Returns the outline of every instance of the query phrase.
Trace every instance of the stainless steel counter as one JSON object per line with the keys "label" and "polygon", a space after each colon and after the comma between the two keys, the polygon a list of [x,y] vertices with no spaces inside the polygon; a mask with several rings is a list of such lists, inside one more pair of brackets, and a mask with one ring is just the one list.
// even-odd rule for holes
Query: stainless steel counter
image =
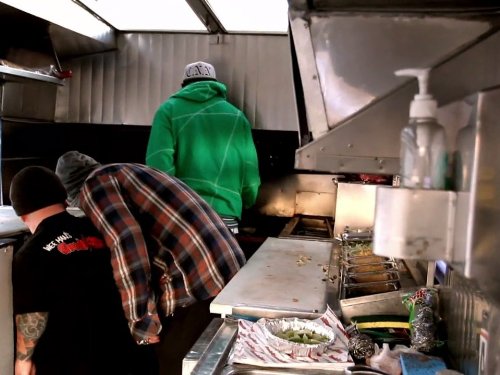
{"label": "stainless steel counter", "polygon": [[28,231],[28,229],[22,221],[15,213],[12,206],[0,206],[0,237],[6,238],[4,237],[14,236]]}
{"label": "stainless steel counter", "polygon": [[[13,206],[8,206],[0,206],[0,238],[5,238],[11,236],[15,236],[23,233],[28,232],[28,228],[16,214],[12,207]],[[75,216],[83,216],[83,213],[80,209],[71,207],[66,210],[71,214]]]}
{"label": "stainless steel counter", "polygon": [[268,238],[215,299],[210,306],[210,311],[223,317],[230,315],[236,315],[259,318],[264,317],[273,318],[277,317],[292,316],[309,319],[316,318],[326,311],[327,303],[335,312],[338,294],[335,284],[330,281],[327,274],[332,258],[332,251],[335,245],[329,242],[290,239]]}
{"label": "stainless steel counter", "polygon": [[339,272],[340,243],[336,241],[330,242],[294,239],[268,238],[215,299],[210,306],[211,313],[222,315],[223,319],[216,318],[184,359],[183,374],[207,375],[211,374],[234,375],[241,374],[254,375],[309,374],[313,375],[344,374],[344,370],[291,369],[269,368],[238,364],[226,364],[237,335],[237,321],[233,318],[276,318],[288,316],[310,319],[318,318],[330,306],[339,317],[344,312],[348,318],[353,315],[379,313],[398,313],[402,308],[400,292],[384,293],[345,300],[341,311],[342,301],[339,301],[339,277],[334,278]]}
{"label": "stainless steel counter", "polygon": [[215,318],[204,333],[193,347],[191,351],[184,360],[183,365],[183,375],[189,374],[196,375],[210,375],[214,374],[229,375],[245,374],[248,375],[336,375],[345,374],[344,370],[293,369],[289,368],[268,368],[245,365],[233,364],[229,365],[227,362],[233,344],[236,338],[237,330],[237,320],[225,319]]}

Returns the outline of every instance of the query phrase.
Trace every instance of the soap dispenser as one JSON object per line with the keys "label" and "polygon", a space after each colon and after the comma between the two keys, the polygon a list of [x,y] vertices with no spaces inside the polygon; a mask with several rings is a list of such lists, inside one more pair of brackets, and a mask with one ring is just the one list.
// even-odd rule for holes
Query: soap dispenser
{"label": "soap dispenser", "polygon": [[404,69],[394,72],[398,76],[413,76],[418,79],[419,93],[414,96],[414,100],[410,103],[409,124],[401,131],[400,170],[402,187],[422,189],[436,189],[440,190],[445,188],[448,161],[446,146],[446,137],[444,127],[438,123],[436,118],[437,110],[437,103],[428,92],[428,85],[430,69]]}
{"label": "soap dispenser", "polygon": [[456,203],[456,191],[445,190],[445,181],[448,170],[447,147],[444,127],[436,121],[437,103],[428,92],[429,69],[407,69],[394,72],[399,76],[413,76],[418,78],[419,91],[410,105],[410,117],[408,125],[401,131],[401,187],[377,186],[376,195],[373,236],[373,254],[401,259],[425,260],[430,261],[428,264],[427,285],[434,286],[435,261],[442,260],[449,262],[453,259],[453,240]]}

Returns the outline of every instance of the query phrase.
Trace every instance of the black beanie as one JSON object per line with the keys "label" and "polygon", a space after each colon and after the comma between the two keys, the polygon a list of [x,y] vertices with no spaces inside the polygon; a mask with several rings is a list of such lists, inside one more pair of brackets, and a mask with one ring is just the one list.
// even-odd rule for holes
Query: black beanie
{"label": "black beanie", "polygon": [[50,169],[40,166],[30,166],[23,169],[16,174],[12,180],[10,187],[10,199],[14,210],[18,216],[28,214],[40,209],[51,205],[60,203],[64,204],[67,194],[65,189],[57,175]]}

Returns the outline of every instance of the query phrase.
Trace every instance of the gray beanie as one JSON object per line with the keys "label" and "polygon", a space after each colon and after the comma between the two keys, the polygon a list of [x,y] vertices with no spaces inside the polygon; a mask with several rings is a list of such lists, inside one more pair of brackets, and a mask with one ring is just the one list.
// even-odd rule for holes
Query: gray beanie
{"label": "gray beanie", "polygon": [[69,151],[58,158],[55,172],[62,182],[68,193],[68,202],[70,206],[79,206],[78,196],[81,188],[84,182],[91,172],[102,165],[91,157],[76,151]]}
{"label": "gray beanie", "polygon": [[66,200],[66,190],[57,176],[53,171],[45,167],[39,166],[30,166],[24,168],[15,175],[11,182],[9,194],[12,206],[18,216],[26,215],[43,208],[56,204],[64,204]]}

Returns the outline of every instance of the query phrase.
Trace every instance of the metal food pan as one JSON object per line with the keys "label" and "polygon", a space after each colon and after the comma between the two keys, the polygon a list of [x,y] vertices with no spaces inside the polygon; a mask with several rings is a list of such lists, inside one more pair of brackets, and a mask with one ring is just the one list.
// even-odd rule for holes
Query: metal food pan
{"label": "metal food pan", "polygon": [[357,256],[367,256],[374,255],[373,252],[372,242],[371,241],[369,245],[367,245],[359,246],[360,242],[358,245],[348,244],[343,244],[342,247],[342,254],[345,256],[350,256],[348,257]]}
{"label": "metal food pan", "polygon": [[345,269],[348,274],[369,273],[394,272],[398,272],[397,266],[395,262],[389,261],[385,261],[381,262],[377,262],[373,263],[372,262],[352,264],[344,264]]}
{"label": "metal food pan", "polygon": [[348,283],[344,284],[344,293],[347,298],[374,294],[390,292],[397,291],[400,287],[398,279],[391,281],[379,281],[375,282],[355,283]]}
{"label": "metal food pan", "polygon": [[348,226],[346,226],[340,236],[343,241],[356,240],[364,240],[371,239],[373,236],[373,227],[357,228],[351,228]]}
{"label": "metal food pan", "polygon": [[362,272],[364,273],[348,274],[347,277],[347,284],[363,284],[373,282],[378,282],[399,281],[399,274],[396,272]]}
{"label": "metal food pan", "polygon": [[397,266],[395,261],[389,258],[379,256],[375,256],[369,255],[367,256],[366,256],[345,257],[344,260],[343,264],[347,266],[353,266],[371,264],[378,264],[391,263],[396,268]]}

